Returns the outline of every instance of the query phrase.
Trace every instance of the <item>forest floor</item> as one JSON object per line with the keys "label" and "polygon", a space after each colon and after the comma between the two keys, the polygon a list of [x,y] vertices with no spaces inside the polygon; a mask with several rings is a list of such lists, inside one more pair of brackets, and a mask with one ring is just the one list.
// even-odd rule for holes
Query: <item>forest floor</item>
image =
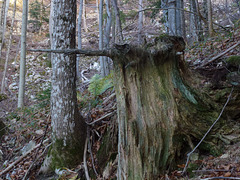
{"label": "forest floor", "polygon": [[[6,126],[0,130],[6,133],[1,137],[0,152],[0,179],[23,179],[27,177],[31,179],[35,179],[46,154],[51,141],[50,95],[51,73],[51,64],[47,54],[43,53],[28,53],[27,58],[26,89],[25,108],[21,109],[17,109],[17,96],[19,76],[19,58],[14,62],[16,54],[18,54],[17,46],[20,38],[16,35],[10,56],[11,62],[8,67],[6,89],[6,99],[0,101],[0,121],[4,122]],[[237,30],[227,37],[225,33],[212,38],[207,39],[203,42],[188,46],[185,52],[185,61],[195,74],[197,72],[202,75],[201,80],[202,87],[210,87],[213,92],[225,87],[226,76],[219,76],[217,80],[215,75],[221,73],[218,68],[223,66],[226,59],[233,55],[240,55],[240,50],[239,46],[231,50],[210,64],[203,68],[196,70],[202,63],[215,57],[231,47],[240,41],[240,32]],[[240,132],[236,130],[232,133],[224,135],[228,140],[221,155],[215,157],[210,154],[201,154],[199,158],[193,159],[189,167],[187,177],[182,177],[182,171],[185,165],[180,163],[175,170],[158,178],[161,179],[210,179],[216,177],[238,177],[240,180]],[[89,171],[93,171],[93,167],[99,170],[96,157],[96,153],[99,149],[104,134],[109,126],[111,126],[116,117],[116,101],[114,91],[110,88],[100,95],[95,96],[89,92],[89,81],[83,81],[78,83],[78,95],[79,105],[84,116],[89,122],[94,122],[92,129],[96,137],[91,137],[92,141],[92,149],[88,151],[92,153],[93,159],[89,155],[88,162]],[[97,22],[96,15],[88,16],[87,23],[92,25],[88,27],[88,32],[83,33],[83,48],[97,49]],[[49,47],[47,26],[41,35],[31,32],[28,33],[28,49],[40,49]],[[84,180],[84,172],[83,163],[74,169],[70,169],[57,170],[54,178],[65,179],[76,179],[81,176]],[[86,58],[81,58],[80,67],[82,74],[90,80],[94,74],[99,73],[97,69],[92,66],[93,62],[97,62],[97,57]],[[137,29],[137,22],[131,23],[125,25],[124,32],[127,43],[133,43],[136,39]],[[104,173],[100,175],[96,175],[98,179],[109,179],[114,178],[116,171],[116,163],[113,162],[104,168]],[[156,22],[154,27],[150,22],[149,25],[144,26],[144,31],[149,32],[153,31],[157,34],[161,31]],[[94,14],[94,5],[90,5],[87,9],[87,14]],[[3,61],[0,64],[0,79],[2,79]],[[227,99],[226,95],[226,99],[220,100],[223,105]],[[229,129],[239,129],[238,125]],[[240,123],[238,117],[236,124]],[[157,32],[155,28],[159,29]],[[199,156],[197,152],[195,155]]]}

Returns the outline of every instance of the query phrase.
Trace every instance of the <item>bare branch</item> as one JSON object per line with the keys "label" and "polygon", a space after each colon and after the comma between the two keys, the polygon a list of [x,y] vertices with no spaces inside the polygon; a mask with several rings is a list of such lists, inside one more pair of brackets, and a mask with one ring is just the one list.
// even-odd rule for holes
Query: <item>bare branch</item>
{"label": "bare branch", "polygon": [[36,52],[43,52],[54,53],[58,53],[67,55],[74,54],[80,54],[88,56],[103,56],[112,57],[112,53],[111,50],[89,50],[73,49],[64,49],[60,50],[48,49],[30,49],[27,51]]}

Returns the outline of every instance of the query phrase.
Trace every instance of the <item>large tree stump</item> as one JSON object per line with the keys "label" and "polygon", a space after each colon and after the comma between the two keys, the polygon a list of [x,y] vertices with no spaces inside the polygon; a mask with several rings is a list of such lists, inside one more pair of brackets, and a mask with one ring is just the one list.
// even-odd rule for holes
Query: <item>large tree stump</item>
{"label": "large tree stump", "polygon": [[114,64],[115,84],[118,108],[119,139],[118,150],[118,179],[156,179],[164,171],[172,167],[176,162],[177,156],[187,143],[187,139],[200,139],[218,116],[219,110],[210,99],[205,97],[188,85],[186,81],[189,77],[191,73],[186,68],[184,62],[178,52],[184,51],[184,42],[182,38],[176,37],[165,37],[161,38],[157,38],[153,44],[148,44],[144,47],[136,47],[128,45],[116,45],[113,58]]}

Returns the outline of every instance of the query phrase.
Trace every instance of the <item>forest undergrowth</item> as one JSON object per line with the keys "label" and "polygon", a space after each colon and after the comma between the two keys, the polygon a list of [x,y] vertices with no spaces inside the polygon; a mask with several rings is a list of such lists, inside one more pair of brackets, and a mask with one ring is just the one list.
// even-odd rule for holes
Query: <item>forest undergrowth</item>
{"label": "forest undergrowth", "polygon": [[[0,97],[1,119],[6,125],[0,129],[1,142],[0,147],[0,179],[37,179],[47,179],[47,177],[39,177],[38,173],[51,142],[50,94],[51,84],[51,65],[47,54],[41,53],[37,54],[29,53],[27,57],[27,79],[25,108],[21,109],[16,109],[17,99],[19,62],[18,61],[9,65],[7,78],[8,89],[4,96]],[[100,167],[101,161],[98,155],[106,134],[110,132],[111,141],[116,141],[116,113],[117,109],[116,100],[112,79],[112,74],[101,80],[98,70],[90,68],[90,64],[98,59],[94,57],[92,58],[84,58],[81,62],[81,71],[87,77],[89,81],[78,81],[78,97],[79,109],[82,113],[88,126],[88,136],[89,142],[88,151],[88,155],[86,159],[89,172],[96,179],[111,179],[115,178],[117,164],[115,151],[113,147],[114,158],[110,160],[104,167]],[[227,82],[225,68],[229,57],[238,55],[240,60],[240,49],[238,45],[236,48],[229,49],[240,41],[240,33],[239,28],[233,31],[220,33],[211,38],[206,38],[203,42],[199,42],[187,47],[184,59],[193,72],[201,75],[201,82],[193,82],[204,91],[210,92],[213,97],[223,88],[230,87]],[[228,177],[240,177],[240,166],[239,162],[240,152],[240,141],[239,118],[226,125],[226,132],[219,133],[219,137],[225,144],[221,154],[217,156],[207,153],[200,154],[197,150],[188,166],[187,177],[182,177],[185,159],[182,164],[178,164],[175,170],[162,175],[159,179],[210,179],[217,176]],[[55,171],[55,175],[49,177],[56,179],[84,179],[84,165],[81,164],[73,169],[59,169]],[[29,33],[29,48],[48,48],[48,33],[43,31],[41,35],[36,38],[34,33]],[[96,45],[97,40],[96,36],[91,36],[93,44],[90,43],[89,36],[84,36],[85,47],[90,48]],[[210,63],[203,67],[200,66],[204,63],[212,59],[226,51],[227,52]],[[220,104],[224,104],[229,94],[225,94],[226,99],[218,99]],[[89,27],[90,34],[95,31],[94,26]],[[185,152],[184,157],[189,153]]]}

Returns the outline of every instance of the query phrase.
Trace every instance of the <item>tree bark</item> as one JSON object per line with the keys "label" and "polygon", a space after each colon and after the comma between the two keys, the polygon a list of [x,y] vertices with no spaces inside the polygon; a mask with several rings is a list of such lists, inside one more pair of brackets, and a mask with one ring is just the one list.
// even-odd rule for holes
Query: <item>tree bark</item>
{"label": "tree bark", "polygon": [[[80,0],[79,4],[79,8],[78,23],[78,49],[82,49],[82,29],[81,31],[82,27],[82,22],[83,6],[83,0]],[[80,78],[81,74],[79,68],[80,56],[77,57],[76,69],[77,73],[77,77]]]}
{"label": "tree bark", "polygon": [[176,0],[169,0],[168,3],[168,27],[169,25],[168,33],[169,35],[176,36],[177,34],[176,19]]}
{"label": "tree bark", "polygon": [[23,6],[22,21],[21,38],[21,47],[20,64],[20,70],[19,85],[18,102],[18,108],[22,108],[24,105],[25,86],[25,81],[26,57],[26,39],[27,29],[28,11],[28,0],[23,0]]}
{"label": "tree bark", "polygon": [[[115,81],[115,90],[117,99],[118,115],[118,179],[157,179],[165,170],[169,170],[178,163],[178,159],[182,159],[181,155],[190,151],[194,142],[198,142],[216,119],[217,119],[220,112],[219,106],[208,96],[203,94],[200,90],[190,86],[192,74],[186,68],[184,60],[179,52],[183,52],[185,45],[183,39],[184,38],[164,35],[155,39],[154,43],[147,44],[143,47],[138,47],[126,44],[122,45],[115,45],[110,50],[96,51],[79,50],[75,49],[71,50],[44,50],[47,52],[80,54],[91,55],[108,56],[113,60]],[[221,143],[214,136],[226,117],[224,117],[212,130],[199,148],[210,151],[212,154],[219,155],[219,150],[214,142]],[[237,105],[239,102],[239,95],[238,100]]]}
{"label": "tree bark", "polygon": [[212,37],[214,33],[213,27],[212,14],[212,4],[211,0],[207,0],[208,10],[208,24],[209,36]]}
{"label": "tree bark", "polygon": [[111,0],[113,8],[114,8],[115,14],[116,25],[114,26],[116,26],[116,30],[117,30],[115,34],[116,36],[116,42],[118,43],[122,43],[123,41],[122,27],[121,22],[119,10],[117,2],[117,0]]}
{"label": "tree bark", "polygon": [[5,88],[5,79],[7,71],[8,62],[9,58],[10,50],[12,42],[12,38],[14,23],[15,19],[16,7],[16,0],[14,0],[14,5],[12,19],[10,32],[10,36],[9,38],[7,51],[5,64],[4,71],[2,79],[1,92],[2,93],[4,92]]}
{"label": "tree bark", "polygon": [[[51,113],[52,139],[53,143],[47,159],[49,159],[46,170],[64,167],[69,167],[69,168],[81,163],[83,156],[84,145],[86,134],[85,123],[82,116],[81,116],[77,106],[76,83],[76,55],[53,54],[51,59],[52,61],[52,80],[51,103]],[[52,38],[51,49],[70,49],[76,47],[76,37],[75,39],[76,31],[76,0],[52,0],[52,12],[54,12],[52,18]]]}
{"label": "tree bark", "polygon": [[[109,48],[110,38],[111,29],[112,21],[112,16],[110,6],[111,8],[110,4],[110,1],[109,0],[105,0],[107,16],[106,23],[104,30],[104,35],[103,39],[104,47],[105,49]],[[108,57],[104,57],[103,59],[104,63],[104,67],[102,67],[103,75],[104,76],[105,76],[109,75],[110,71],[110,61],[111,61]]]}
{"label": "tree bark", "polygon": [[158,179],[159,175],[176,164],[177,158],[184,145],[188,144],[185,139],[190,137],[196,140],[201,138],[211,124],[217,117],[217,109],[212,102],[195,92],[186,82],[186,77],[191,77],[180,55],[176,55],[176,51],[182,51],[184,48],[184,43],[181,37],[164,37],[155,41],[156,44],[152,47],[147,47],[140,48],[126,45],[117,47],[118,52],[113,58],[114,64],[115,86],[118,108],[118,124],[119,128],[118,137],[118,179]]}
{"label": "tree bark", "polygon": [[5,35],[7,22],[7,18],[9,5],[9,0],[5,0],[4,4],[3,2],[2,10],[1,14],[3,14],[3,17],[1,17],[1,23],[3,23],[1,29],[1,37],[0,52],[0,61],[1,59],[2,51],[5,41]]}
{"label": "tree bark", "polygon": [[142,10],[143,8],[143,0],[139,0],[139,4],[138,6],[139,12],[138,27],[138,43],[140,46],[143,42],[143,33],[142,35],[143,31],[142,33],[143,25],[143,15],[144,15]]}

